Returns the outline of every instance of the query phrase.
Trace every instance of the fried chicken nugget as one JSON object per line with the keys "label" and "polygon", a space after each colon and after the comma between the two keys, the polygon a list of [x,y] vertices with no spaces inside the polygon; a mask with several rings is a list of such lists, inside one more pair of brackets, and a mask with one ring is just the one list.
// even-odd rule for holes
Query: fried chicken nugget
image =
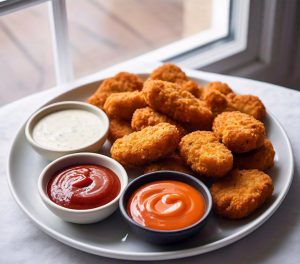
{"label": "fried chicken nugget", "polygon": [[152,80],[158,80],[170,82],[178,84],[182,89],[187,91],[193,94],[195,97],[200,98],[202,92],[202,88],[195,82],[189,79],[183,71],[177,66],[173,64],[164,64],[162,65],[157,68],[150,74],[149,79]]}
{"label": "fried chicken nugget", "polygon": [[143,90],[147,104],[155,110],[164,114],[181,123],[186,127],[192,130],[210,130],[213,118],[213,115],[204,102],[198,99],[188,92],[180,90],[177,84],[167,82],[163,81],[156,80],[145,82]]}
{"label": "fried chicken nugget", "polygon": [[182,87],[182,89],[189,92],[197,98],[201,98],[203,90],[201,86],[199,84],[192,80],[188,80],[181,83],[177,83]]}
{"label": "fried chicken nugget", "polygon": [[203,90],[203,94],[201,95],[205,96],[205,94],[210,92],[213,91],[217,91],[223,94],[223,95],[227,95],[233,93],[233,90],[225,83],[220,82],[216,81],[217,82],[210,82],[205,86]]}
{"label": "fried chicken nugget", "polygon": [[150,74],[149,78],[152,80],[160,80],[174,83],[178,83],[183,81],[187,81],[188,79],[185,73],[177,66],[173,64],[163,64],[157,68]]}
{"label": "fried chicken nugget", "polygon": [[186,173],[192,175],[194,174],[186,165],[181,157],[176,153],[175,153],[170,156],[161,160],[154,162],[149,165],[144,169],[144,173],[148,173],[156,171],[165,170],[169,170],[181,172]]}
{"label": "fried chicken nugget", "polygon": [[237,110],[233,107],[232,103],[231,105],[225,95],[220,92],[216,90],[211,89],[210,91],[205,92],[202,98],[206,103],[214,115],[215,116],[216,116],[221,113],[227,111],[233,111]]}
{"label": "fried chicken nugget", "polygon": [[233,170],[229,175],[219,181],[213,183],[210,189],[212,195],[214,208],[215,213],[226,218],[233,219],[240,219],[248,216],[257,209],[262,206],[265,201],[271,197],[274,188],[273,185],[272,180],[268,175],[261,171],[257,170]]}
{"label": "fried chicken nugget", "polygon": [[128,135],[135,131],[131,128],[131,127],[129,122],[123,120],[115,119],[111,119],[110,121],[109,132],[108,137],[111,142],[114,142],[116,139],[121,138],[126,135]]}
{"label": "fried chicken nugget", "polygon": [[235,154],[234,157],[234,167],[241,169],[257,169],[263,171],[264,171],[272,167],[274,163],[275,152],[272,144],[270,140],[269,139],[265,139],[263,145],[259,148],[246,153],[239,154]]}
{"label": "fried chicken nugget", "polygon": [[89,97],[87,100],[88,103],[98,107],[102,109],[103,109],[104,104],[106,100],[111,94],[110,92],[100,92],[96,93]]}
{"label": "fried chicken nugget", "polygon": [[111,154],[112,158],[118,161],[126,167],[136,167],[145,165],[149,163],[166,157],[170,155],[174,152],[177,147],[180,140],[180,136],[179,132],[175,126],[167,123],[161,123],[154,126],[147,127],[138,132],[134,132],[115,141],[111,148]]}
{"label": "fried chicken nugget", "polygon": [[131,126],[134,130],[138,131],[148,126],[153,126],[157,124],[165,122],[165,123],[169,123],[176,126],[178,130],[182,136],[186,134],[187,134],[186,130],[180,125],[168,117],[162,114],[155,111],[149,107],[144,107],[146,108],[141,108],[136,110],[133,115],[132,118],[131,122]]}
{"label": "fried chicken nugget", "polygon": [[214,119],[213,126],[213,131],[219,138],[227,147],[229,149],[234,152],[241,153],[247,152],[258,148],[262,146],[264,142],[266,134],[264,124],[253,117],[249,115],[242,113],[238,111],[232,112],[224,112],[220,114]]}
{"label": "fried chicken nugget", "polygon": [[227,97],[231,105],[235,107],[240,112],[248,114],[261,121],[265,118],[266,114],[266,109],[264,105],[260,99],[256,96],[252,95],[242,95],[228,94]]}
{"label": "fried chicken nugget", "polygon": [[232,168],[233,164],[233,155],[223,144],[219,142],[217,137],[215,136],[213,132],[207,131],[195,131],[183,137],[180,142],[179,147],[180,154],[188,165],[190,165],[193,171],[202,175],[209,177],[222,177],[226,175]]}
{"label": "fried chicken nugget", "polygon": [[89,98],[88,98],[87,102],[96,106],[102,109],[106,100],[110,94],[118,92],[136,91],[142,90],[143,86],[143,81],[136,75],[131,73],[125,72],[121,72],[116,75],[103,81],[100,85],[96,92]]}
{"label": "fried chicken nugget", "polygon": [[142,90],[143,86],[143,82],[138,75],[132,73],[124,72],[120,72],[114,76],[103,81],[99,87],[98,90],[102,92],[108,92],[113,93],[118,92],[137,91]]}
{"label": "fried chicken nugget", "polygon": [[130,92],[114,93],[109,96],[106,101],[103,108],[109,117],[127,120],[130,121],[135,110],[146,106],[146,103],[143,95],[142,92],[136,91],[132,92]]}

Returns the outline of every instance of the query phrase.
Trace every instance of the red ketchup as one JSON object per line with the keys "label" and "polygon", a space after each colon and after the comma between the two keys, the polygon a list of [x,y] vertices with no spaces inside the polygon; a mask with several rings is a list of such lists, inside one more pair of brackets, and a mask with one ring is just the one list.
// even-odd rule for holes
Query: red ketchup
{"label": "red ketchup", "polygon": [[106,204],[113,200],[120,192],[120,181],[117,175],[109,169],[105,167],[97,165],[81,165],[70,167],[56,174],[48,183],[47,190],[48,195],[53,202],[61,206],[72,209],[92,209]]}

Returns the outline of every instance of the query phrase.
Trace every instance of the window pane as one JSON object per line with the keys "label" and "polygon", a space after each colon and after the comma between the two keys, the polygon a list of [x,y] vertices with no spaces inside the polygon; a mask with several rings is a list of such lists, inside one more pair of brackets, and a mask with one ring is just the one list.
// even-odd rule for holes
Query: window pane
{"label": "window pane", "polygon": [[23,97],[32,93],[40,91],[55,86],[55,81],[52,54],[52,45],[50,31],[48,21],[48,11],[47,4],[41,4],[18,12],[0,17],[0,71],[1,75],[0,90],[0,106],[4,104]]}
{"label": "window pane", "polygon": [[202,31],[208,29],[211,25],[212,0],[125,0],[100,0],[86,1],[82,0],[72,1],[68,0],[67,5],[70,37],[76,78],[92,73],[109,66],[153,50],[161,47],[165,45]]}

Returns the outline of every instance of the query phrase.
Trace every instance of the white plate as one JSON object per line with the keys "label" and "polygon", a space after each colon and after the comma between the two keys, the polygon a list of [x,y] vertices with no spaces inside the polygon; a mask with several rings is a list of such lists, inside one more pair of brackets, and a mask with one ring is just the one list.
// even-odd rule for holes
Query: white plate
{"label": "white plate", "polygon": [[[80,250],[99,255],[113,258],[135,260],[152,260],[173,259],[196,255],[211,251],[225,246],[240,239],[256,229],[270,217],[280,205],[287,193],[293,177],[293,160],[291,147],[287,135],[279,123],[272,115],[268,114],[266,121],[267,131],[276,151],[275,165],[269,172],[273,179],[275,187],[272,199],[253,215],[245,220],[235,221],[224,220],[216,217],[211,217],[204,229],[194,237],[181,243],[169,246],[158,246],[148,243],[137,237],[131,232],[118,211],[105,221],[90,225],[77,225],[64,222],[49,211],[43,204],[39,197],[37,187],[37,180],[40,173],[48,161],[37,155],[26,141],[24,133],[24,124],[19,131],[11,147],[8,168],[9,185],[15,199],[28,216],[45,232],[56,239],[64,243]],[[99,85],[100,81],[75,88],[62,94],[49,102],[50,103],[66,100],[76,100],[83,101],[93,93]],[[107,153],[110,144],[106,143],[103,152]],[[206,81],[194,78],[201,83]],[[133,176],[134,171],[128,173]],[[238,88],[235,92],[241,92]]]}

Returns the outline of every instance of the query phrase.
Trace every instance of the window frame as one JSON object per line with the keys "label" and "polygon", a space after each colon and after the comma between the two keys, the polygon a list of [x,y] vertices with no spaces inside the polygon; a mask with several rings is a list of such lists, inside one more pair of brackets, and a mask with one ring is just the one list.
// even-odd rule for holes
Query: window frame
{"label": "window frame", "polygon": [[[300,19],[297,14],[300,10],[300,3],[296,0],[283,1],[277,0],[230,0],[230,16],[222,15],[223,5],[226,1],[213,0],[213,6],[214,12],[219,12],[217,19],[222,19],[226,25],[226,19],[230,21],[230,28],[216,27],[217,23],[213,23],[212,27],[208,30],[134,58],[126,62],[130,64],[145,62],[172,62],[184,67],[252,78],[287,85],[299,82],[300,60],[295,60],[295,54],[300,58],[300,34],[299,29]],[[12,0],[8,2],[0,2],[0,16],[41,3],[48,2],[50,13],[57,83],[59,85],[73,80],[73,67],[70,56],[68,36],[66,6],[65,0]]]}
{"label": "window frame", "polygon": [[[300,90],[300,25],[300,2],[296,0],[283,1],[277,0],[252,0],[247,3],[242,0],[232,0],[232,27],[236,27],[231,34],[232,39],[228,38],[222,45],[223,47],[211,49],[212,52],[219,52],[223,54],[224,58],[218,57],[215,61],[210,62],[203,57],[206,53],[193,54],[191,53],[184,58],[171,59],[170,61],[181,65],[181,66],[208,71],[250,78],[274,83]],[[200,59],[204,59],[207,65],[196,64]],[[248,5],[248,16],[246,9],[244,5]],[[243,30],[247,34],[241,34]]]}
{"label": "window frame", "polygon": [[[49,4],[49,14],[53,45],[53,51],[57,84],[59,85],[73,80],[74,76],[73,70],[73,66],[70,54],[68,32],[68,26],[66,4],[66,0],[12,0],[5,2],[0,2],[0,16],[39,4],[46,2]],[[207,46],[229,36],[229,8],[231,4],[231,0],[212,0],[212,7],[213,13],[218,15],[213,16],[212,23],[210,28],[199,33],[172,43],[156,50],[145,54],[145,59],[150,58],[157,61],[166,61],[181,54],[185,54],[202,46]],[[143,59],[144,55],[143,55],[137,58],[137,60]]]}

